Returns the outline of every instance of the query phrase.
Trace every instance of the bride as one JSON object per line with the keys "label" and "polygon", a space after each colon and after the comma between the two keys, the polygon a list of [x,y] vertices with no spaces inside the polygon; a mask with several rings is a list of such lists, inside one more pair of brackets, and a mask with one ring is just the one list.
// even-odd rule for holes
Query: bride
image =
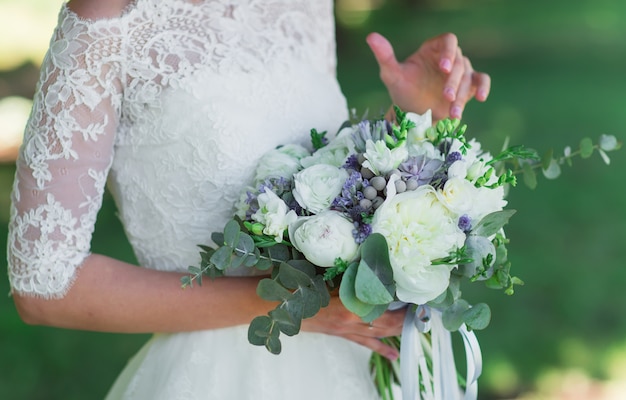
{"label": "bride", "polygon": [[[370,327],[345,310],[337,299],[313,318],[304,321],[301,334],[285,339],[279,357],[247,343],[247,325],[256,315],[264,315],[275,305],[256,296],[257,276],[240,271],[190,290],[181,290],[179,279],[188,266],[200,262],[196,245],[209,242],[211,232],[219,230],[232,213],[232,207],[262,154],[280,144],[306,141],[310,128],[334,132],[347,117],[347,105],[336,80],[333,8],[332,0],[134,0],[73,0],[64,5],[41,74],[18,163],[12,199],[9,241],[9,275],[15,304],[25,323],[110,332],[156,332],[153,337],[131,361],[110,390],[108,399],[376,399],[367,364],[372,350],[393,359],[399,355],[377,338],[400,334],[403,317],[400,312],[387,312]],[[431,107],[435,118],[459,117],[470,98],[485,101],[490,87],[489,76],[474,71],[451,33],[428,40],[404,62],[398,62],[388,41],[376,33],[367,38],[393,102],[406,110],[422,112]],[[141,268],[90,251],[91,236],[106,182],[116,200],[122,222]]]}

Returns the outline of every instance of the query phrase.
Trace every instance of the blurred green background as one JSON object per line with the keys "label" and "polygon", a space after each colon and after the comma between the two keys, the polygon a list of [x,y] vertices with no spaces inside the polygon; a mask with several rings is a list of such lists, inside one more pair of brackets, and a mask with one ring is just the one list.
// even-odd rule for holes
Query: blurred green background
{"label": "blurred green background", "polygon": [[[515,144],[525,144],[542,152],[552,147],[559,153],[567,145],[576,146],[583,137],[608,133],[624,140],[626,92],[626,2],[618,0],[336,0],[339,77],[350,104],[360,112],[368,108],[375,112],[386,107],[389,101],[377,74],[377,66],[363,39],[368,32],[375,30],[390,38],[400,59],[407,56],[425,39],[450,30],[458,35],[463,52],[471,58],[475,69],[488,72],[492,78],[492,91],[487,104],[471,103],[464,114],[469,136],[476,136],[484,146],[497,152],[506,136]],[[477,286],[466,290],[471,301],[486,300],[492,307],[492,321],[487,330],[478,332],[486,368],[480,382],[480,399],[603,399],[625,399],[626,391],[626,192],[623,188],[626,154],[623,150],[612,155],[612,164],[608,168],[596,153],[590,160],[576,160],[557,181],[540,180],[536,191],[520,186],[510,192],[509,207],[519,210],[507,227],[514,272],[526,282],[512,297]],[[146,335],[120,335],[77,332],[22,324],[9,297],[0,299],[0,399],[101,399],[123,365],[146,339]],[[37,76],[37,68],[53,28],[61,0],[0,0],[0,157],[9,160],[0,164],[0,258],[4,260],[10,191],[14,170],[8,149],[15,146],[15,132],[22,129]],[[111,198],[107,194],[93,241],[94,251],[133,261],[133,256],[121,230]],[[9,293],[8,280],[1,279],[0,293]]]}

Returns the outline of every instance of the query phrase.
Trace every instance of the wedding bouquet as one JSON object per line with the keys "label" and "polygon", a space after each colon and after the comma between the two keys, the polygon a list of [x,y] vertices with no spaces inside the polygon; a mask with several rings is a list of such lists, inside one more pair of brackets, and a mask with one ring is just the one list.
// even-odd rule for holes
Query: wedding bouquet
{"label": "wedding bouquet", "polygon": [[[483,282],[489,288],[503,289],[509,295],[522,281],[511,274],[506,247],[508,242],[503,227],[516,211],[506,209],[505,188],[516,185],[516,174],[521,172],[527,185],[536,184],[535,170],[541,168],[548,178],[557,177],[562,164],[576,154],[587,157],[596,149],[608,163],[607,151],[619,148],[620,144],[613,136],[602,136],[596,145],[586,138],[577,153],[567,149],[563,157],[555,158],[550,152],[542,160],[535,151],[520,146],[508,147],[495,156],[483,150],[479,142],[465,137],[466,127],[457,120],[442,120],[433,126],[430,111],[421,116],[396,109],[393,123],[382,118],[345,124],[332,139],[312,129],[312,151],[299,145],[286,144],[263,156],[256,170],[255,180],[242,196],[233,218],[222,231],[211,236],[217,247],[201,246],[201,265],[189,267],[190,275],[182,278],[183,287],[202,282],[203,274],[215,278],[229,268],[244,266],[268,271],[268,277],[259,281],[257,292],[262,299],[280,302],[275,309],[251,322],[248,335],[251,344],[264,346],[275,355],[281,352],[280,334],[293,335],[298,334],[302,319],[311,317],[329,303],[331,292],[336,289],[346,308],[369,323],[391,308],[408,307],[401,347],[402,372],[393,374],[393,368],[375,358],[381,395],[388,396],[394,375],[402,381],[404,393],[432,396],[433,391],[446,398],[457,398],[458,388],[449,332],[462,332],[468,358],[466,396],[475,397],[476,383],[481,367],[479,347],[472,331],[485,328],[490,320],[490,308],[486,303],[470,304],[462,298],[461,282]],[[449,389],[451,379],[456,389]]]}

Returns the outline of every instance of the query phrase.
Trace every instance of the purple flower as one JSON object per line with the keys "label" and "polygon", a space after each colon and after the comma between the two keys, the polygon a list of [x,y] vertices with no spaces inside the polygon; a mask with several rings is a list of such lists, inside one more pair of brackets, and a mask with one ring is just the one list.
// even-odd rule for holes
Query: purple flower
{"label": "purple flower", "polygon": [[469,216],[465,214],[459,218],[458,225],[459,229],[466,233],[470,232],[472,228],[471,220]]}

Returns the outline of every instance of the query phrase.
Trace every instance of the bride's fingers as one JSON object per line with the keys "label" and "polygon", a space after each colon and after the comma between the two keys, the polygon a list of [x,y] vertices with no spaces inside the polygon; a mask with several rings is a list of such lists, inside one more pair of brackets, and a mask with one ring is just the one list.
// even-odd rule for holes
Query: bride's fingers
{"label": "bride's fingers", "polygon": [[452,104],[450,108],[450,117],[460,119],[462,115],[465,105],[473,96],[476,90],[476,89],[473,85],[473,70],[471,64],[468,59],[464,57],[465,68],[464,69],[464,74],[458,87],[456,99]]}
{"label": "bride's fingers", "polygon": [[451,102],[455,101],[457,97],[457,92],[460,84],[465,74],[465,57],[463,57],[462,53],[460,48],[457,48],[457,56],[455,57],[453,66],[451,71],[448,76],[443,89],[443,95],[445,99]]}
{"label": "bride's fingers", "polygon": [[474,71],[472,75],[472,80],[473,84],[476,88],[476,96],[475,96],[478,101],[484,102],[487,98],[489,94],[491,85],[491,78],[488,74]]}
{"label": "bride's fingers", "polygon": [[364,346],[381,355],[391,360],[396,360],[399,356],[398,350],[390,346],[383,343],[380,339],[371,337],[357,335],[355,334],[343,335],[344,338]]}

